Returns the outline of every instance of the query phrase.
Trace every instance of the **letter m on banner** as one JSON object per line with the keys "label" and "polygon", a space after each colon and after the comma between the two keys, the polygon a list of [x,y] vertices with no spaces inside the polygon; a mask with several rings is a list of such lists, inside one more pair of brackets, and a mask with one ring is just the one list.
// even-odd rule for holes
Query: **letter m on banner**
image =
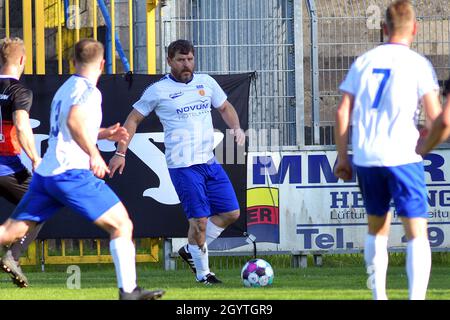
{"label": "letter m on banner", "polygon": [[281,184],[283,183],[288,172],[289,172],[289,184],[300,184],[302,179],[301,174],[301,156],[297,155],[286,155],[282,157],[280,162],[277,168],[271,156],[257,156],[253,157],[253,185],[262,185],[266,184],[266,175],[269,176],[272,184]]}

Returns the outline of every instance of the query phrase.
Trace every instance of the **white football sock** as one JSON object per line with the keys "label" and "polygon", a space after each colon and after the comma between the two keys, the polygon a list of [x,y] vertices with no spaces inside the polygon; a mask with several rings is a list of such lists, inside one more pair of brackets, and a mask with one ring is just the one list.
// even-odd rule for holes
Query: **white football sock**
{"label": "white football sock", "polygon": [[365,244],[364,255],[367,271],[372,288],[373,298],[375,300],[387,300],[386,289],[386,276],[388,264],[388,256],[387,247],[388,237],[384,236],[376,236],[367,234]]}
{"label": "white football sock", "polygon": [[188,246],[189,252],[191,253],[196,269],[196,275],[198,280],[200,280],[205,276],[210,273],[209,266],[209,262],[207,245],[205,242],[204,246],[204,250],[202,251],[198,245],[194,245],[190,244]]}
{"label": "white football sock", "polygon": [[211,218],[208,218],[207,222],[206,231],[206,242],[208,245],[213,241],[219,237],[220,235],[224,230],[225,229],[218,226],[211,221]]}
{"label": "white football sock", "polygon": [[137,287],[136,280],[135,251],[134,243],[129,239],[123,237],[119,237],[110,241],[110,250],[113,260],[115,267],[116,275],[117,279],[118,287],[123,289],[123,291],[130,293]]}
{"label": "white football sock", "polygon": [[407,246],[406,269],[408,277],[409,291],[409,300],[425,300],[431,267],[431,251],[428,239],[425,237],[419,237],[408,241]]}

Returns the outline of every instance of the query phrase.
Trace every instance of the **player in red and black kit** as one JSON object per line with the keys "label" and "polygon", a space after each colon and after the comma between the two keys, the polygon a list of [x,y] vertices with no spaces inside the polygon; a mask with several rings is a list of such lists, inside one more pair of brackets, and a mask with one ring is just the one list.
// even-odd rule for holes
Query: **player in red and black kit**
{"label": "player in red and black kit", "polygon": [[[35,147],[34,138],[29,118],[29,113],[32,103],[33,93],[18,81],[23,72],[25,64],[25,48],[22,40],[18,38],[5,38],[0,41],[0,160],[0,196],[17,205],[28,188],[31,178],[31,174],[21,161],[19,157],[22,148],[32,162],[33,171],[39,164],[41,160]],[[42,226],[38,225],[34,230],[18,241],[9,246],[0,260],[0,268],[11,275],[13,283],[20,287],[27,287],[29,282],[19,266],[19,258],[29,245],[36,237]]]}

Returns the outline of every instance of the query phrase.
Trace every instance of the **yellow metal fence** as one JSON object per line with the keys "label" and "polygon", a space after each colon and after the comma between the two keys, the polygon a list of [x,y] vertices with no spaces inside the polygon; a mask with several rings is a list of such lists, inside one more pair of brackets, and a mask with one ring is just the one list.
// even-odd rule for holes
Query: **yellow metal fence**
{"label": "yellow metal fence", "polygon": [[[26,255],[20,258],[20,264],[25,265],[52,264],[74,264],[97,263],[113,263],[112,257],[109,253],[108,248],[108,240],[104,239],[94,239],[95,249],[85,250],[85,240],[81,239],[70,241],[76,241],[78,248],[69,250],[66,247],[66,239],[61,239],[59,247],[55,246],[50,250],[49,240],[37,240],[31,243],[29,247]],[[160,238],[142,238],[144,239],[133,240],[137,249],[136,258],[136,262],[159,262],[159,256]]]}
{"label": "yellow metal fence", "polygon": [[[58,74],[65,73],[64,65],[70,65],[71,56],[70,52],[75,42],[84,37],[90,37],[98,39],[98,28],[106,25],[106,20],[99,9],[99,0],[71,0],[67,2],[63,0],[22,0],[22,18],[23,24],[20,31],[11,28],[10,12],[12,4],[16,4],[20,1],[3,0],[4,20],[4,36],[10,37],[17,36],[23,37],[25,43],[27,58],[25,70],[25,74],[46,74],[46,62],[51,58],[56,58],[58,65]],[[156,74],[156,27],[158,0],[146,0],[146,19],[147,66],[148,74]],[[108,30],[111,41],[110,51],[112,58],[112,74],[116,73],[118,69],[116,65],[116,36],[117,26],[116,17],[124,14],[124,6],[120,7],[120,15],[116,15],[116,0],[102,1],[107,6],[110,23]],[[126,38],[127,57],[131,71],[134,71],[134,39],[133,0],[128,0],[127,9],[128,21]],[[65,10],[64,2],[69,3],[69,10]],[[53,54],[49,55],[49,46],[54,50]],[[50,30],[55,31],[49,35]]]}

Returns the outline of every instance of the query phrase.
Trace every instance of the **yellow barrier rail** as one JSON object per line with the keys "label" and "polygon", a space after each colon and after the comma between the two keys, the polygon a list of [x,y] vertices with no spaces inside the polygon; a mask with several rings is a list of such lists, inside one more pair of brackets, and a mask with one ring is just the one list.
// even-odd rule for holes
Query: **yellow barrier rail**
{"label": "yellow barrier rail", "polygon": [[147,54],[148,74],[156,74],[156,11],[158,0],[147,0],[147,20],[146,18],[147,24]]}
{"label": "yellow barrier rail", "polygon": [[[10,37],[19,36],[23,38],[25,43],[27,58],[25,70],[25,74],[45,74],[47,65],[51,65],[50,60],[57,61],[57,68],[54,72],[60,74],[74,71],[70,68],[71,58],[70,50],[75,42],[84,37],[92,37],[98,40],[99,34],[99,28],[104,27],[104,19],[98,16],[99,6],[96,0],[87,1],[71,0],[69,8],[65,8],[63,0],[22,0],[22,32],[11,28],[10,13],[17,8],[17,1],[4,0],[4,17],[5,36]],[[146,16],[147,69],[149,74],[155,74],[157,63],[156,57],[157,41],[156,31],[157,27],[156,23],[158,11],[159,0],[146,0]],[[130,70],[135,71],[134,46],[135,37],[134,30],[134,0],[128,0],[127,6],[120,5],[121,14],[128,14],[128,25],[120,25],[121,28],[127,28],[126,38],[124,42],[128,48],[126,48]],[[110,0],[108,4],[111,22],[110,35],[112,56],[116,58],[116,32],[117,24],[116,1]],[[117,59],[112,59],[111,63],[113,74],[119,69],[116,65]],[[54,54],[49,51],[49,46],[54,50]],[[63,12],[68,9],[68,16]],[[121,19],[121,23],[126,20]],[[104,33],[100,33],[103,38]]]}
{"label": "yellow barrier rail", "polygon": [[25,63],[25,67],[24,74],[33,74],[33,46],[32,48],[33,43],[32,20],[32,0],[23,0],[23,38],[25,45],[25,49],[27,58]]}
{"label": "yellow barrier rail", "polygon": [[9,5],[9,0],[5,0],[5,21],[6,37],[10,37],[10,17],[9,10],[10,12]]}
{"label": "yellow barrier rail", "polygon": [[[77,254],[68,254],[66,247],[66,239],[61,239],[61,250],[51,250],[54,252],[50,254],[49,244],[49,240],[39,241],[37,240],[31,243],[26,256],[20,258],[20,263],[23,265],[54,264],[77,264],[100,263],[112,263],[113,261],[112,256],[104,251],[110,252],[108,246],[102,248],[101,239],[95,239],[96,247],[95,253],[92,252],[86,253],[83,239],[73,240],[74,241],[78,241],[78,250]],[[133,241],[137,247],[136,262],[159,262],[159,248],[160,238],[144,238],[139,240],[139,246],[136,245],[136,240]],[[36,250],[39,246],[43,250]],[[93,239],[85,239],[89,241]]]}

